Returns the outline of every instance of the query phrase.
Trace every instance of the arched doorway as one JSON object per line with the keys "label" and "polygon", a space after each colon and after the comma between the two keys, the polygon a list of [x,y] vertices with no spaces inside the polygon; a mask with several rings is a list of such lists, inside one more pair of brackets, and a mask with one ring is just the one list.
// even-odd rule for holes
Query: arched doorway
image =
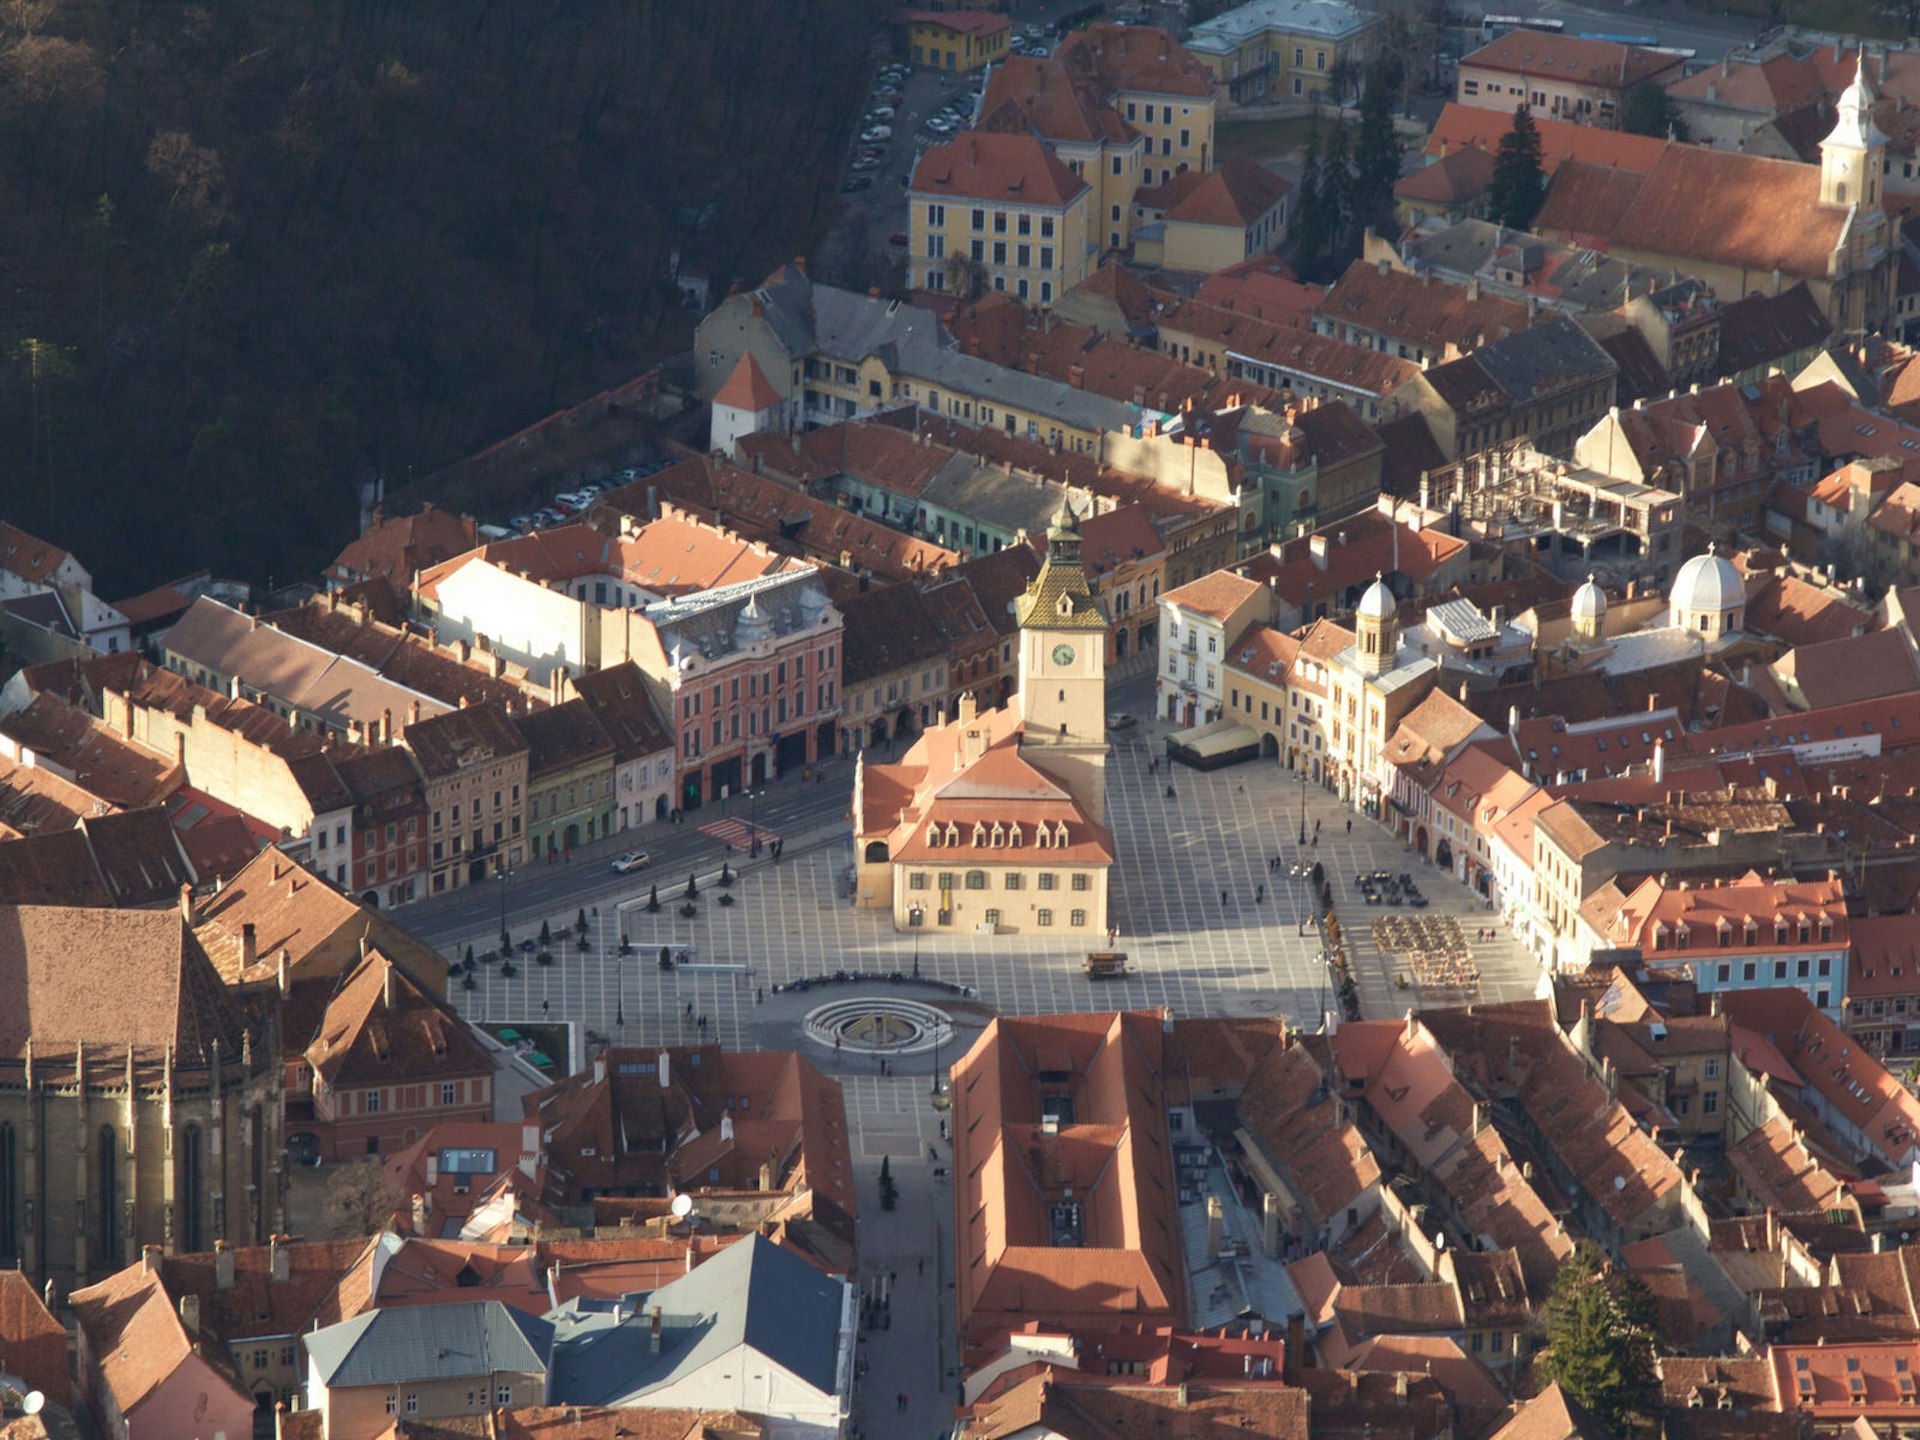
{"label": "arched doorway", "polygon": [[580,831],[578,823],[566,825],[564,836],[564,848],[570,850],[577,848],[580,843]]}
{"label": "arched doorway", "polygon": [[1416,828],[1414,837],[1416,851],[1424,857],[1428,854],[1429,836],[1426,827],[1422,825]]}
{"label": "arched doorway", "polygon": [[657,797],[654,806],[654,819],[659,822],[668,818],[669,808],[667,797],[663,794]]}
{"label": "arched doorway", "polygon": [[373,890],[364,891],[360,898],[363,905],[375,909],[379,908],[379,900],[378,893]]}
{"label": "arched doorway", "polygon": [[1129,633],[1124,627],[1115,632],[1114,640],[1115,660],[1124,659],[1128,653],[1129,639]]}
{"label": "arched doorway", "polygon": [[1434,861],[1436,865],[1451,871],[1453,858],[1450,842],[1444,838],[1439,842],[1434,854]]}
{"label": "arched doorway", "polygon": [[1261,758],[1274,758],[1278,756],[1279,749],[1277,740],[1271,732],[1266,732],[1261,735],[1260,750]]}
{"label": "arched doorway", "polygon": [[865,849],[865,858],[868,863],[887,863],[889,859],[889,848],[886,842],[877,840],[868,843]]}
{"label": "arched doorway", "polygon": [[765,752],[758,752],[752,758],[750,769],[751,785],[758,786],[765,783],[767,772],[767,758]]}

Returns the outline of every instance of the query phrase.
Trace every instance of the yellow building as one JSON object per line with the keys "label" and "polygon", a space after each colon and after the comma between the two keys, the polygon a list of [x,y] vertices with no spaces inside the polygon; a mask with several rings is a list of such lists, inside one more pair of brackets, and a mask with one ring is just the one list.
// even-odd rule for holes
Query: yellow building
{"label": "yellow building", "polygon": [[1090,266],[1089,217],[1090,186],[1033,136],[968,131],[947,144],[930,147],[916,165],[910,190],[910,251],[914,282],[932,291],[1000,289],[1043,307],[1086,278]]}
{"label": "yellow building", "polygon": [[1007,17],[978,10],[956,10],[944,12],[912,10],[901,13],[900,20],[907,28],[909,58],[914,65],[957,73],[971,71],[1006,57],[1012,27]]}
{"label": "yellow building", "polygon": [[853,804],[858,904],[891,910],[896,928],[1000,934],[1062,933],[1092,938],[1106,936],[1113,843],[1106,825],[1105,616],[1087,581],[1078,520],[1065,504],[1047,534],[1047,557],[1014,611],[1020,628],[1019,691],[1007,705],[981,713],[970,696],[961,697],[954,721],[928,729],[895,765],[857,765]]}
{"label": "yellow building", "polygon": [[1433,688],[1440,672],[1437,663],[1402,641],[1397,622],[1397,600],[1378,576],[1362,597],[1354,618],[1355,643],[1328,664],[1328,740],[1342,797],[1377,817],[1384,787],[1383,751],[1402,720]]}
{"label": "yellow building", "polygon": [[1096,243],[1115,251],[1131,245],[1134,193],[1143,185],[1156,185],[1182,171],[1211,169],[1214,155],[1215,83],[1212,74],[1163,29],[1101,24],[1069,35],[1050,59],[1014,56],[996,68],[981,101],[979,130],[1037,136],[1092,188],[1090,234]]}
{"label": "yellow building", "polygon": [[1346,0],[1253,0],[1198,25],[1185,44],[1193,57],[1213,75],[1229,109],[1240,105],[1335,94],[1344,79],[1372,58],[1378,21]]}
{"label": "yellow building", "polygon": [[1192,274],[1212,274],[1278,248],[1287,235],[1290,183],[1248,157],[1237,157],[1212,172],[1187,171],[1153,188],[1142,188],[1136,197],[1135,262]]}

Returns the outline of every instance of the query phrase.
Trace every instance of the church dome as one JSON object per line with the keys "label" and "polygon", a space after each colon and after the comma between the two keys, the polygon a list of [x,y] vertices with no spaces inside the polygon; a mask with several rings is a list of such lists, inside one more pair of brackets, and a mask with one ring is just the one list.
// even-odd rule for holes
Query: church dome
{"label": "church dome", "polygon": [[1710,547],[1706,554],[1693,557],[1681,567],[1670,595],[1670,604],[1676,615],[1692,615],[1723,612],[1743,606],[1746,598],[1744,583],[1734,566]]}
{"label": "church dome", "polygon": [[1379,574],[1361,598],[1356,613],[1359,618],[1378,621],[1391,619],[1397,614],[1397,604],[1391,591],[1384,583]]}
{"label": "church dome", "polygon": [[1571,601],[1571,617],[1573,621],[1595,623],[1603,618],[1607,610],[1607,601],[1605,593],[1598,585],[1593,575],[1589,574],[1586,581],[1575,591]]}

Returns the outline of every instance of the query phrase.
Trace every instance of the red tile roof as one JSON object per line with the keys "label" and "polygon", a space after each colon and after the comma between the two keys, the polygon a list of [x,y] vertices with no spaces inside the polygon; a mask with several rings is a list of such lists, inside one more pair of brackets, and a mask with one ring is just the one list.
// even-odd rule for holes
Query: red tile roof
{"label": "red tile roof", "polygon": [[[1125,1012],[994,1019],[952,1072],[959,1325],[968,1336],[1007,1329],[1034,1318],[1070,1326],[1126,1319],[1180,1323],[1185,1311],[1184,1267],[1161,1082],[1162,1025],[1157,1012]],[[1043,1097],[1060,1084],[1072,1089],[1071,1117],[1051,1127],[1042,1125]],[[1081,1243],[1061,1246],[1052,1236],[1058,1206],[1074,1206]]]}
{"label": "red tile roof", "polygon": [[70,558],[70,553],[0,519],[0,570],[10,573],[31,584],[50,585],[58,568]]}
{"label": "red tile roof", "polygon": [[896,22],[904,24],[924,24],[944,27],[960,33],[982,36],[991,35],[1011,28],[1011,22],[1007,16],[979,10],[952,10],[948,11],[902,10],[896,17]]}
{"label": "red tile roof", "polygon": [[1204,176],[1166,210],[1165,219],[1176,223],[1243,228],[1256,224],[1291,193],[1293,185],[1246,156],[1235,156]]}
{"label": "red tile roof", "polygon": [[1464,351],[1528,328],[1534,319],[1527,304],[1479,289],[1478,284],[1463,286],[1397,269],[1387,263],[1355,260],[1329,291],[1318,309],[1319,315],[1338,324],[1351,324],[1444,353],[1448,344]]}
{"label": "red tile roof", "polygon": [[1494,166],[1491,152],[1474,146],[1467,146],[1443,155],[1398,181],[1393,190],[1396,199],[1442,205],[1458,205],[1483,195],[1491,184]]}
{"label": "red tile roof", "polygon": [[1088,189],[1087,182],[1061,162],[1050,147],[1031,135],[966,131],[949,143],[929,147],[914,168],[912,193],[962,199],[978,199],[1062,208]]}
{"label": "red tile roof", "polygon": [[[1653,169],[1668,145],[1666,140],[1536,116],[1532,119],[1542,138],[1542,167],[1550,178],[1566,160],[1576,160],[1645,174]],[[1428,139],[1425,153],[1430,157],[1443,157],[1464,148],[1474,148],[1490,154],[1497,153],[1500,140],[1512,127],[1511,112],[1451,102],[1445,106]]]}
{"label": "red tile roof", "polygon": [[779,405],[783,397],[774,387],[751,353],[743,350],[739,360],[712,401],[713,405],[730,407],[757,414]]}
{"label": "red tile roof", "polygon": [[1478,68],[1592,87],[1623,91],[1645,81],[1659,79],[1669,72],[1677,79],[1683,64],[1681,57],[1673,53],[1618,43],[1517,28],[1463,57],[1459,63],[1462,70]]}
{"label": "red tile roof", "polygon": [[1101,22],[1071,33],[1060,42],[1055,59],[1079,81],[1109,98],[1120,92],[1207,99],[1213,96],[1217,85],[1213,74],[1164,29],[1156,26],[1127,26]]}
{"label": "red tile roof", "polygon": [[1824,277],[1851,210],[1819,203],[1819,168],[1711,147],[1671,144],[1647,174],[1601,169],[1578,161],[1561,167],[1552,180],[1535,228],[1585,244],[1597,240],[1613,250],[1705,260],[1763,273],[1776,269],[1791,277]]}

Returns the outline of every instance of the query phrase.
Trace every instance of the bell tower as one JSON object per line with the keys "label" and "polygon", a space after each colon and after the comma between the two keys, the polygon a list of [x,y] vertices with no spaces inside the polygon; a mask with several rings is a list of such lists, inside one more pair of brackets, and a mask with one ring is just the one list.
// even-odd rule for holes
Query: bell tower
{"label": "bell tower", "polygon": [[1855,206],[1863,213],[1881,208],[1881,186],[1887,137],[1879,130],[1871,115],[1876,97],[1866,72],[1864,48],[1858,58],[1855,78],[1838,100],[1836,125],[1821,145],[1820,199],[1822,204]]}
{"label": "bell tower", "polygon": [[1022,722],[1020,748],[1024,758],[1062,783],[1096,822],[1105,825],[1104,764],[1107,745],[1105,715],[1105,650],[1108,620],[1091,588],[1083,566],[1080,526],[1069,502],[1063,501],[1047,532],[1047,551],[1037,577],[1015,604],[1015,617],[1020,630],[1019,694]]}

